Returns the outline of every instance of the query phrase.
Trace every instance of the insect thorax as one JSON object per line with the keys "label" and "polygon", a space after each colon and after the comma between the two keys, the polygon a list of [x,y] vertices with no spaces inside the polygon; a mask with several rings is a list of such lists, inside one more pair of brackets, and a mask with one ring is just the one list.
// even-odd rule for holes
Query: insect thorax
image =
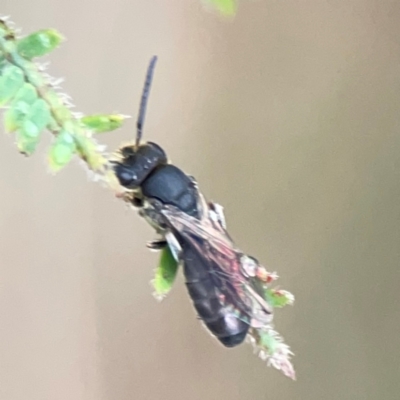
{"label": "insect thorax", "polygon": [[161,202],[157,200],[153,199],[144,199],[142,205],[138,210],[138,214],[145,219],[154,230],[160,235],[164,236],[168,230],[166,220],[164,216],[161,211],[163,206]]}

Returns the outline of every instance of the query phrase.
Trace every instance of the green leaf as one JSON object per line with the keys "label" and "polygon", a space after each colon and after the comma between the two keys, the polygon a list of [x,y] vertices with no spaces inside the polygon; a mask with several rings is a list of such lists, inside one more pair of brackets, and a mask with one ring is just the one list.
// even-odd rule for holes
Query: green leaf
{"label": "green leaf", "polygon": [[41,131],[39,129],[31,120],[25,117],[25,118],[22,122],[20,130],[24,133],[24,135],[31,138],[35,138],[38,137]]}
{"label": "green leaf", "polygon": [[74,137],[75,142],[77,151],[81,158],[94,170],[101,170],[108,161],[103,156],[97,149],[98,147],[96,143],[92,139],[88,137],[83,134],[75,134]]}
{"label": "green leaf", "polygon": [[25,103],[22,103],[10,108],[4,113],[4,123],[5,131],[9,133],[16,131],[21,124],[21,122],[26,115],[29,110],[29,106]]}
{"label": "green leaf", "polygon": [[2,73],[0,77],[0,106],[6,104],[16,93],[24,83],[24,75],[23,71],[19,68],[11,64],[7,63],[5,67],[1,71]]}
{"label": "green leaf", "polygon": [[42,99],[37,99],[33,104],[30,109],[23,123],[28,122],[35,126],[35,127],[39,134],[47,125],[50,121],[51,116],[50,112],[49,107],[46,102]]}
{"label": "green leaf", "polygon": [[277,332],[272,329],[266,330],[258,330],[255,334],[254,329],[250,332],[256,342],[256,348],[259,353],[259,356],[264,360],[268,360],[270,364],[279,370],[285,375],[291,379],[296,380],[296,374],[294,368],[290,359],[293,354],[289,347],[284,342],[282,337]]}
{"label": "green leaf", "polygon": [[228,17],[232,17],[236,15],[237,9],[237,0],[204,0],[221,14],[224,16]]}
{"label": "green leaf", "polygon": [[36,147],[40,140],[40,135],[50,120],[50,113],[47,105],[43,99],[38,99],[31,105],[24,102],[19,102],[19,107],[12,108],[8,116],[8,126],[14,129],[18,129],[17,134],[17,145],[21,153],[28,155],[32,154],[35,151]]}
{"label": "green leaf", "polygon": [[122,126],[123,122],[126,117],[121,115],[91,115],[80,118],[81,123],[87,128],[91,130],[96,133],[100,133],[107,132],[120,128]]}
{"label": "green leaf", "polygon": [[[56,170],[64,166],[75,152],[87,163],[89,168],[113,189],[120,189],[120,185],[113,171],[110,167],[108,156],[104,152],[104,147],[98,145],[86,128],[75,114],[71,112],[62,96],[56,92],[48,76],[44,75],[36,63],[31,59],[47,53],[59,45],[63,38],[56,30],[49,29],[40,31],[21,39],[17,40],[13,30],[9,28],[4,20],[0,19],[0,106],[12,103],[6,110],[5,121],[5,127],[8,132],[16,132],[17,145],[22,153],[30,154],[34,151],[39,139],[41,130],[48,129],[56,136],[64,131],[69,133],[68,138],[72,137],[73,143],[59,139],[55,142],[51,152],[51,167]],[[119,126],[121,117],[109,119],[109,129],[113,129]],[[35,104],[40,97],[40,102]]]}
{"label": "green leaf", "polygon": [[268,351],[269,354],[274,354],[279,345],[279,343],[276,339],[276,338],[271,335],[270,335],[268,331],[260,331],[259,334],[260,335],[259,340],[259,346],[263,348]]}
{"label": "green leaf", "polygon": [[176,277],[178,269],[178,263],[173,256],[168,246],[162,249],[159,264],[156,270],[154,279],[152,283],[155,290],[155,296],[160,299],[161,299],[167,295],[171,289],[174,281]]}
{"label": "green leaf", "polygon": [[27,59],[31,59],[33,58],[42,56],[50,52],[60,45],[60,44],[64,39],[62,35],[57,31],[53,29],[46,29],[34,33],[21,39],[17,43],[17,50],[21,56]]}
{"label": "green leaf", "polygon": [[13,132],[22,126],[22,122],[28,113],[30,109],[32,104],[37,100],[37,94],[36,90],[33,85],[25,82],[22,87],[18,90],[4,115],[5,128],[6,132]]}
{"label": "green leaf", "polygon": [[38,97],[38,96],[37,92],[35,88],[32,84],[25,82],[21,87],[16,93],[13,99],[10,104],[10,106],[12,106],[20,102],[23,102],[29,104],[33,104]]}
{"label": "green leaf", "polygon": [[26,155],[31,155],[35,150],[40,139],[40,135],[31,135],[32,131],[34,134],[37,130],[30,130],[29,126],[25,126],[26,130],[20,129],[17,132],[17,146],[20,152]]}
{"label": "green leaf", "polygon": [[281,308],[285,306],[293,303],[294,299],[292,294],[288,292],[283,290],[271,289],[266,289],[264,293],[265,293],[265,295],[266,299],[271,306],[275,308]]}
{"label": "green leaf", "polygon": [[51,169],[55,172],[59,170],[67,164],[68,164],[71,159],[76,151],[76,145],[73,136],[69,132],[65,131],[61,131],[57,136],[53,144],[50,149],[49,156],[49,164]]}
{"label": "green leaf", "polygon": [[3,73],[3,69],[7,64],[7,62],[5,57],[1,52],[0,55],[0,75],[4,74]]}

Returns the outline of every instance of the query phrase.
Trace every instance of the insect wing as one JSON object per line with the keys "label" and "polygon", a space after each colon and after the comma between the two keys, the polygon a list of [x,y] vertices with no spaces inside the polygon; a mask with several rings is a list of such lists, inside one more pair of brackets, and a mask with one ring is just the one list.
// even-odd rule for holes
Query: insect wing
{"label": "insect wing", "polygon": [[241,254],[235,247],[233,243],[221,225],[207,217],[206,212],[201,220],[194,218],[174,207],[166,206],[162,211],[175,235],[185,241],[190,243],[201,254],[203,259],[207,260],[211,274],[220,292],[226,303],[232,305],[239,312],[241,317],[250,324],[253,317],[253,310],[254,302],[251,291],[245,289],[249,282],[246,277],[241,273],[241,264],[240,260]]}

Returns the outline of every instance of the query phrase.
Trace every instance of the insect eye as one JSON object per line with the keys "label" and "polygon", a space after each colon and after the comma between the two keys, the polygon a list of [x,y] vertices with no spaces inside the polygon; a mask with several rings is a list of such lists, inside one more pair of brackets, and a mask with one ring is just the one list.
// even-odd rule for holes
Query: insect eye
{"label": "insect eye", "polygon": [[115,173],[121,185],[128,188],[132,188],[138,185],[136,185],[137,176],[127,167],[119,163],[114,166],[114,169]]}
{"label": "insect eye", "polygon": [[152,142],[148,142],[140,148],[139,151],[144,156],[150,160],[152,160],[158,164],[163,164],[167,163],[167,157],[164,150],[157,144]]}
{"label": "insect eye", "polygon": [[121,147],[120,152],[121,154],[124,159],[126,158],[130,158],[130,157],[134,156],[135,152],[133,146],[126,146],[122,148]]}

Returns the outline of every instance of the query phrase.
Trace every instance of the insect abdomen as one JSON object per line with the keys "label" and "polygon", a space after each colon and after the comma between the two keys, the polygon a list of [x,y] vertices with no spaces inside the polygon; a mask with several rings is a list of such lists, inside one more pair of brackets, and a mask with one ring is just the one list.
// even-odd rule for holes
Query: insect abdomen
{"label": "insect abdomen", "polygon": [[237,315],[225,304],[224,305],[219,297],[217,288],[208,269],[207,264],[202,259],[201,255],[191,247],[183,249],[184,271],[187,287],[195,308],[199,316],[204,322],[207,327],[225,347],[233,347],[242,343],[246,337],[249,326],[247,323],[239,319]]}

